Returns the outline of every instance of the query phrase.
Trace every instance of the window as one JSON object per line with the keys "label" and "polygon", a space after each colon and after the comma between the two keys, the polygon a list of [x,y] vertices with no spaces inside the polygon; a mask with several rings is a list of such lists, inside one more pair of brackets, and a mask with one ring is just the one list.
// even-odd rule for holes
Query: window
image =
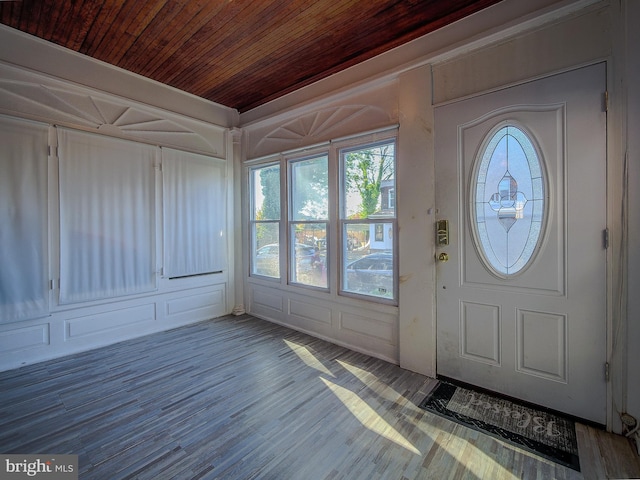
{"label": "window", "polygon": [[389,209],[394,209],[395,207],[395,189],[393,188],[389,188],[386,197],[386,201],[385,203]]}
{"label": "window", "polygon": [[396,228],[395,198],[395,139],[385,142],[352,149],[344,149],[340,151],[340,167],[342,179],[340,218],[342,237],[342,261],[341,292],[390,299],[396,299],[396,274],[394,240]]}
{"label": "window", "polygon": [[156,148],[144,144],[60,128],[59,133],[60,232],[60,304],[66,304],[148,292],[156,290],[155,233],[155,170]]}
{"label": "window", "polygon": [[226,174],[224,161],[205,156],[166,148],[162,148],[164,231],[164,275],[170,278],[184,277],[219,272],[226,269]]}
{"label": "window", "polygon": [[47,160],[48,126],[40,124],[0,117],[0,210],[0,256],[2,263],[0,274],[0,322],[8,322],[43,316],[49,313],[48,295],[47,212]]}
{"label": "window", "polygon": [[257,167],[250,170],[250,180],[251,202],[250,214],[252,247],[251,248],[251,274],[275,278],[280,278],[280,223],[281,219],[280,196],[280,165],[271,165]]}
{"label": "window", "polygon": [[[281,283],[384,303],[395,304],[397,297],[397,265],[394,239],[397,231],[395,191],[395,138],[377,136],[381,141],[356,144],[350,139],[347,148],[334,147],[311,155],[283,158],[279,162],[249,167],[251,258],[250,276],[254,277],[278,279]],[[338,271],[336,285],[330,283],[330,271]],[[281,209],[280,201],[287,203]]]}
{"label": "window", "polygon": [[470,198],[474,199],[474,207],[470,209],[476,244],[479,245],[482,257],[489,270],[498,276],[505,277],[516,274],[529,265],[533,258],[542,237],[543,225],[546,220],[545,209],[545,179],[541,162],[532,141],[523,130],[513,125],[507,125],[489,134],[477,160]]}
{"label": "window", "polygon": [[290,173],[290,216],[289,227],[290,277],[291,283],[295,283],[324,288],[328,286],[325,266],[326,250],[320,251],[319,245],[326,245],[329,215],[328,192],[328,155],[292,161],[289,163]]}

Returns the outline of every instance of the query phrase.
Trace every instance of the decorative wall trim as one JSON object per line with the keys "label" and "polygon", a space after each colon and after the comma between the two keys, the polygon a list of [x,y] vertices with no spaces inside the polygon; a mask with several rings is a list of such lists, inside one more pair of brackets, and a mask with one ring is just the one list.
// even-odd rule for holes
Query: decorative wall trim
{"label": "decorative wall trim", "polygon": [[123,308],[111,311],[97,313],[80,317],[71,318],[65,321],[65,341],[75,340],[81,337],[90,337],[94,335],[103,335],[108,331],[121,329],[144,323],[156,321],[156,307],[154,302],[133,307]]}
{"label": "decorative wall trim", "polygon": [[225,279],[220,279],[220,283],[170,292],[152,294],[126,300],[53,311],[48,317],[0,326],[0,372],[22,366],[89,350],[122,341],[222,316],[228,313],[226,305],[227,283]]}
{"label": "decorative wall trim", "polygon": [[394,121],[393,114],[383,107],[363,104],[347,104],[320,109],[277,124],[273,124],[255,131],[251,131],[248,136],[247,155],[249,159],[278,152],[288,151],[325,141],[350,133],[354,133],[369,129],[388,125]]}
{"label": "decorative wall trim", "polygon": [[49,323],[38,323],[33,325],[16,327],[16,326],[7,327],[2,331],[0,331],[0,350],[8,355],[15,356],[19,355],[23,350],[41,347],[46,347],[50,345],[50,327]]}
{"label": "decorative wall trim", "polygon": [[247,312],[255,316],[314,336],[362,353],[394,363],[398,364],[398,318],[397,307],[385,306],[378,304],[358,301],[347,298],[325,297],[325,293],[310,292],[306,294],[249,282],[247,286],[248,297]]}
{"label": "decorative wall trim", "polygon": [[104,134],[162,146],[167,146],[214,156],[220,158],[226,158],[225,128],[152,107],[140,104],[69,83],[60,81],[44,75],[20,69],[0,63],[0,112],[16,116],[98,132]]}

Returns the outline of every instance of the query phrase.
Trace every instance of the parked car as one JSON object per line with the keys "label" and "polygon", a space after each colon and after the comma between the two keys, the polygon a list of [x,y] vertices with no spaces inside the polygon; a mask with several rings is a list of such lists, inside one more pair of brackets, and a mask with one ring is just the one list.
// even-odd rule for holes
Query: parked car
{"label": "parked car", "polygon": [[257,250],[254,259],[253,273],[266,276],[279,277],[279,244],[269,244],[262,247]]}
{"label": "parked car", "polygon": [[348,264],[346,268],[346,275],[344,289],[347,291],[385,297],[393,297],[393,274],[394,270],[393,255],[390,253],[373,253],[364,256]]}
{"label": "parked car", "polygon": [[297,263],[298,267],[307,268],[312,268],[320,266],[321,259],[319,254],[319,250],[315,247],[310,245],[296,243],[295,248],[296,249],[294,261]]}
{"label": "parked car", "polygon": [[[253,272],[257,274],[278,277],[279,275],[279,256],[280,248],[279,244],[269,244],[262,247],[257,250],[254,258],[254,267]],[[298,243],[296,243],[294,260],[299,270],[309,270],[315,268],[322,268],[322,261],[318,249],[312,246]]]}

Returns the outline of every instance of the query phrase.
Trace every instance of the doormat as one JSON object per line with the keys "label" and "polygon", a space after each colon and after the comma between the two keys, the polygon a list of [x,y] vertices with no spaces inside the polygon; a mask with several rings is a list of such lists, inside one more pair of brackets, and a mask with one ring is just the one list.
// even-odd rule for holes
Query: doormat
{"label": "doormat", "polygon": [[574,421],[550,412],[528,407],[498,396],[472,390],[441,381],[418,407],[447,418],[458,423],[504,440],[567,467],[580,471],[577,442]]}

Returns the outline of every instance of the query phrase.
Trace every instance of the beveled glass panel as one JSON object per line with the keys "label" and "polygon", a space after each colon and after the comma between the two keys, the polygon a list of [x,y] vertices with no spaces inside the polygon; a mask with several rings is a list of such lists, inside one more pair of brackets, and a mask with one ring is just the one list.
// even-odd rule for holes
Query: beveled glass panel
{"label": "beveled glass panel", "polygon": [[470,209],[475,240],[478,245],[483,260],[491,271],[501,276],[514,275],[529,265],[533,258],[540,242],[544,228],[546,205],[545,193],[546,187],[546,180],[543,175],[544,170],[533,143],[523,130],[513,125],[508,125],[491,134],[475,163],[474,181],[470,195],[476,205]]}

